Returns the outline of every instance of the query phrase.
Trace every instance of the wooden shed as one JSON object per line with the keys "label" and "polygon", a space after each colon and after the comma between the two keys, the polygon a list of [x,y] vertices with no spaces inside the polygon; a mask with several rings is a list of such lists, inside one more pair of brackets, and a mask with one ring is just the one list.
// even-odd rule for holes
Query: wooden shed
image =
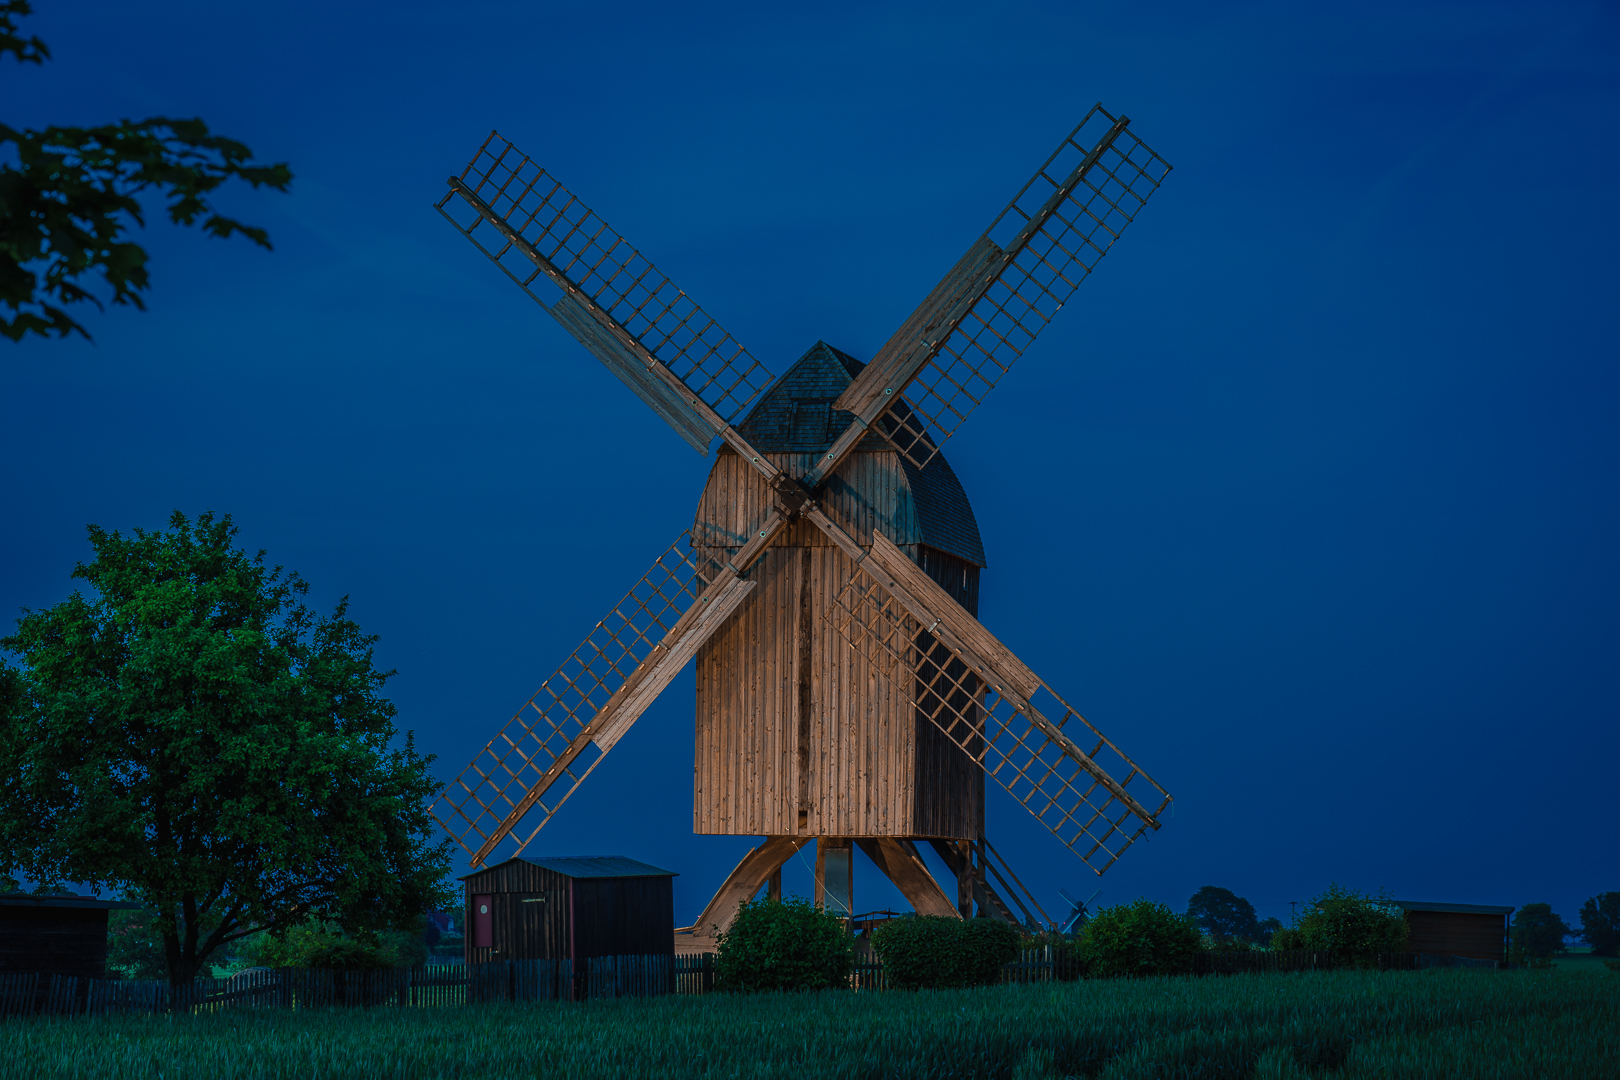
{"label": "wooden shed", "polygon": [[[855,563],[812,522],[800,519],[783,530],[748,574],[757,586],[725,625],[697,651],[694,832],[707,834],[975,839],[983,830],[983,771],[911,706],[911,687],[887,687],[887,675],[860,658],[824,617],[854,572]],[[863,547],[879,532],[898,546],[970,614],[977,615],[980,573],[986,563],[980,532],[964,489],[942,454],[919,470],[875,432],[828,479],[820,496],[823,509]],[[831,406],[865,364],[822,342],[800,357],[738,426],[750,443],[791,476],[804,475],[853,421]],[[729,446],[720,447],[693,522],[694,550],[715,567],[730,561],[776,497],[768,481]]]}
{"label": "wooden shed", "polygon": [[105,977],[109,911],[117,909],[136,909],[141,905],[84,896],[52,896],[11,893],[0,895],[0,974],[64,975],[99,979]]}
{"label": "wooden shed", "polygon": [[599,956],[673,954],[673,873],[623,856],[579,856],[573,857],[514,858],[463,877],[466,893],[465,956],[468,963],[518,959],[585,959]]}
{"label": "wooden shed", "polygon": [[1404,910],[1409,930],[1409,952],[1506,962],[1509,918],[1515,909],[1510,906],[1493,906],[1396,900],[1395,904]]}

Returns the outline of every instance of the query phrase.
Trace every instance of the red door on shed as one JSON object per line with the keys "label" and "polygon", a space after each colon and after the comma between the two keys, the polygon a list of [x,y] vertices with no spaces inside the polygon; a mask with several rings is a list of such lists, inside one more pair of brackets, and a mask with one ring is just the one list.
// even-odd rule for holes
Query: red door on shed
{"label": "red door on shed", "polygon": [[475,894],[472,898],[472,943],[475,948],[492,948],[492,894]]}

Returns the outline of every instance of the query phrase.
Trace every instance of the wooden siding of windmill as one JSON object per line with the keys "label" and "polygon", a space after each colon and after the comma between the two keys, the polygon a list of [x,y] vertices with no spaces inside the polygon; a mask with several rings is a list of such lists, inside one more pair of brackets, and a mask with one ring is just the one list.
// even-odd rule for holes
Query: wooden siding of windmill
{"label": "wooden siding of windmill", "polygon": [[[835,598],[851,577],[854,562],[815,525],[801,520],[784,530],[749,574],[758,585],[741,610],[698,651],[694,831],[703,834],[974,838],[983,828],[984,773],[912,707],[911,674],[861,659],[826,620]],[[828,482],[822,507],[864,547],[878,530],[900,547],[967,610],[977,616],[980,569],[985,565],[981,536],[964,491],[942,455],[919,471],[877,436],[868,436]],[[740,433],[790,475],[803,475],[852,420],[829,407],[864,364],[820,342],[794,365],[739,426]],[[733,554],[773,502],[768,483],[729,447],[721,448],[696,513],[693,534],[700,556],[722,562]]]}

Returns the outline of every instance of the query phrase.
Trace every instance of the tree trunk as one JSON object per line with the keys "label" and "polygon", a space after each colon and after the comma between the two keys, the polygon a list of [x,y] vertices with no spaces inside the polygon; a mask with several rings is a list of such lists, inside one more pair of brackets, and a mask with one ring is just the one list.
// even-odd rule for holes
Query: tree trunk
{"label": "tree trunk", "polygon": [[172,986],[189,986],[194,980],[201,965],[200,959],[196,957],[194,948],[188,953],[178,933],[170,930],[163,933],[169,981]]}

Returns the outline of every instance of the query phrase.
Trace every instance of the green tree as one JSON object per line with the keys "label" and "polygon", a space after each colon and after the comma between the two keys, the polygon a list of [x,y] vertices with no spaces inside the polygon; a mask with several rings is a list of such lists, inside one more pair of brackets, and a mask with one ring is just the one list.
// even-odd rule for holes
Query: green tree
{"label": "green tree", "polygon": [[[0,165],[0,334],[18,341],[28,333],[90,336],[60,305],[88,302],[104,306],[87,286],[97,277],[111,290],[111,302],[145,309],[141,294],[149,286],[146,251],[126,238],[128,226],[144,227],[141,193],[154,190],[166,196],[169,220],[187,226],[199,223],[207,235],[223,239],[238,233],[267,250],[271,245],[266,231],[216,213],[207,195],[232,178],[285,192],[293,177],[285,164],[255,165],[247,145],[212,133],[201,119],[152,118],[86,127],[50,127],[18,130],[0,123],[0,160],[15,158]],[[41,64],[51,55],[43,40],[22,37],[16,22],[32,12],[29,0],[0,0],[0,61],[9,53],[19,63]]]}
{"label": "green tree", "polygon": [[1294,926],[1275,931],[1271,947],[1279,949],[1304,949],[1327,954],[1336,963],[1360,967],[1375,967],[1381,955],[1405,951],[1409,932],[1403,911],[1385,894],[1364,894],[1332,883],[1324,893],[1306,902]]}
{"label": "green tree", "polygon": [[847,987],[854,961],[853,945],[844,919],[820,909],[806,899],[794,897],[780,902],[765,900],[744,902],[729,929],[720,936],[716,968],[717,987],[727,991],[812,990]]}
{"label": "green tree", "polygon": [[167,530],[126,536],[91,526],[94,558],[73,571],[95,591],[24,616],[0,646],[20,656],[0,734],[0,873],[20,870],[36,882],[72,881],[112,889],[156,912],[170,981],[188,983],[215,951],[256,931],[278,929],[312,915],[335,920],[351,932],[417,928],[421,913],[447,904],[448,840],[432,846],[427,804],[440,788],[408,732],[396,747],[395,708],[380,692],[389,675],[373,667],[373,642],[346,613],[346,598],[330,617],[318,617],[300,601],[308,585],[235,547],[232,520],[205,513],[193,523],[176,511]]}
{"label": "green tree", "polygon": [[1510,940],[1518,960],[1544,959],[1563,948],[1565,938],[1572,932],[1562,918],[1555,914],[1548,903],[1531,903],[1520,907],[1513,917],[1510,933]]}
{"label": "green tree", "polygon": [[1193,894],[1188,903],[1187,914],[1199,928],[1221,944],[1235,939],[1243,941],[1258,941],[1260,936],[1260,927],[1254,907],[1249,901],[1224,888],[1206,885]]}
{"label": "green tree", "polygon": [[1588,898],[1580,910],[1581,936],[1591,947],[1594,954],[1609,957],[1620,955],[1620,892],[1610,891]]}
{"label": "green tree", "polygon": [[1173,912],[1167,905],[1143,899],[1102,909],[1087,922],[1076,943],[1076,950],[1087,974],[1093,977],[1142,977],[1191,973],[1200,945],[1200,930],[1190,917]]}

